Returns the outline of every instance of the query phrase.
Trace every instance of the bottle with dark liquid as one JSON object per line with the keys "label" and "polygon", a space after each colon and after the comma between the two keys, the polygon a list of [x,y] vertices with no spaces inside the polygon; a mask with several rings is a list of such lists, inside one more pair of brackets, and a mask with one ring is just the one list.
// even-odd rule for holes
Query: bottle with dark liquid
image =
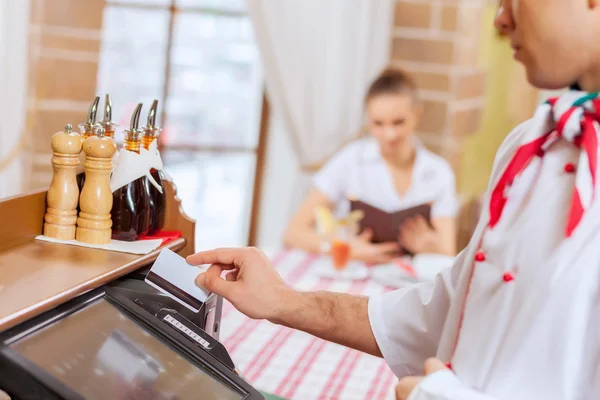
{"label": "bottle with dark liquid", "polygon": [[[166,195],[163,180],[164,176],[163,172],[153,168],[149,171],[154,179],[162,189],[162,194],[146,177],[146,184],[150,205],[150,220],[149,235],[153,235],[160,231],[164,226],[166,205]],[[156,126],[156,117],[158,100],[154,100],[148,114],[147,125],[143,128],[142,141],[144,148],[148,150],[154,141],[158,141],[158,137],[161,129]]]}
{"label": "bottle with dark liquid", "polygon": [[[89,109],[86,122],[79,124],[80,133],[84,142],[88,137],[96,134],[96,131],[98,127],[96,123],[96,118],[97,110],[100,98],[99,96],[96,96]],[[80,193],[81,192],[85,179],[85,173],[81,171],[76,177]],[[80,161],[82,166],[85,158],[83,152],[81,156],[83,159]]]}
{"label": "bottle with dark liquid", "polygon": [[[132,241],[139,239],[148,234],[149,226],[150,208],[145,175],[116,190],[113,194],[113,206],[111,214],[113,224],[112,227],[112,238],[117,240]],[[141,131],[138,127],[142,104],[138,103],[131,120],[130,129],[124,131],[125,135],[124,150],[139,153],[141,144]]]}

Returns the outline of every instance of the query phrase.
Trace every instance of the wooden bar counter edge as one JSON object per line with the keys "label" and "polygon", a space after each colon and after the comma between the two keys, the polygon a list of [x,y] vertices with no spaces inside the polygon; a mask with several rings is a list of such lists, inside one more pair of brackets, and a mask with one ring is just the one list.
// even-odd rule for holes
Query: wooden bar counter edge
{"label": "wooden bar counter edge", "polygon": [[[38,235],[42,234],[46,204],[46,190],[10,198],[0,201],[0,333],[16,325],[55,307],[81,294],[110,282],[122,276],[149,265],[156,259],[162,247],[142,256],[96,249],[45,242],[33,239]],[[194,253],[195,234],[195,221],[187,216],[182,209],[180,200],[177,196],[175,185],[169,180],[165,180],[166,200],[165,231],[182,231],[182,237],[164,245],[182,256],[186,256]]]}

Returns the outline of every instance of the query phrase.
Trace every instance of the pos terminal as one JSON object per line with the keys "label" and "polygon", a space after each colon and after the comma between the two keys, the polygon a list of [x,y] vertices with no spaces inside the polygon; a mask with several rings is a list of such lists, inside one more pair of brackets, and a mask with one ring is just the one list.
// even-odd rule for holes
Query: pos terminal
{"label": "pos terminal", "polygon": [[260,393],[235,373],[234,364],[222,344],[217,341],[221,299],[211,295],[204,305],[208,309],[195,314],[158,292],[140,280],[127,278],[93,290],[13,328],[0,334],[0,387],[14,399],[160,399],[251,400],[264,398]]}

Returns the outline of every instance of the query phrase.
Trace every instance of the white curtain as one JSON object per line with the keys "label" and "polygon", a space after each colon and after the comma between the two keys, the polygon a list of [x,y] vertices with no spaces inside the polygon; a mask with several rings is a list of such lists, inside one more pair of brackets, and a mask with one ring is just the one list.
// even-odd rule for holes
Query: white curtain
{"label": "white curtain", "polygon": [[395,0],[248,0],[248,9],[262,57],[268,94],[275,112],[282,115],[302,169],[306,169],[325,160],[343,143],[359,133],[363,118],[363,96],[368,84],[388,63]]}
{"label": "white curtain", "polygon": [[275,115],[281,116],[299,164],[299,175],[290,178],[293,182],[290,202],[284,206],[286,210],[282,223],[295,211],[310,187],[315,167],[325,161],[348,140],[357,136],[363,123],[363,96],[370,82],[389,62],[395,0],[248,0],[248,10],[261,54],[268,95]]}
{"label": "white curtain", "polygon": [[0,94],[0,157],[0,198],[11,196],[21,192],[23,176],[22,171],[23,136],[25,128],[27,93],[28,38],[29,34],[29,0],[0,0]]}

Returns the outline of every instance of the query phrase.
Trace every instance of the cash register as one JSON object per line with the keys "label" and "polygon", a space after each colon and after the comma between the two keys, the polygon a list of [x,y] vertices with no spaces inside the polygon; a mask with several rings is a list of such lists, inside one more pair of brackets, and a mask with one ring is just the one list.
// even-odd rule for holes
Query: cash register
{"label": "cash register", "polygon": [[[193,312],[146,284],[143,279],[148,268],[158,256],[160,248],[142,256],[39,241],[34,238],[41,233],[46,209],[46,191],[0,200],[0,219],[17,220],[20,224],[0,224],[0,388],[14,400],[96,399],[109,400],[158,399],[249,400],[265,398],[236,372],[235,365],[218,339],[222,299],[216,296],[208,297],[197,314]],[[184,257],[194,252],[195,222],[184,214],[173,183],[164,181],[167,195],[165,230],[181,232],[182,237],[162,245]]]}
{"label": "cash register", "polygon": [[192,313],[169,298],[159,293],[142,281],[130,278],[117,281],[78,297],[0,335],[0,386],[15,399],[199,399],[214,400],[263,399],[262,395],[236,374],[234,364],[223,346],[216,338],[214,326],[218,323],[213,314],[217,304],[217,296],[209,297],[199,313]]}

